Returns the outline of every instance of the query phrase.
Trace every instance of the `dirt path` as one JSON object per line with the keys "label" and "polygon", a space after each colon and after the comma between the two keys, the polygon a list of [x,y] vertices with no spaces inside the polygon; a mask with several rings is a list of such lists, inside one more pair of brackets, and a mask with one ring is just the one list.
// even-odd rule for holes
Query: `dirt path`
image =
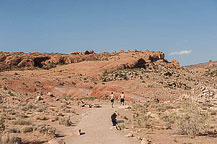
{"label": "dirt path", "polygon": [[139,144],[139,142],[133,138],[129,138],[125,136],[124,137],[124,133],[115,129],[111,129],[112,125],[110,115],[118,108],[111,108],[111,106],[104,106],[101,108],[96,108],[91,110],[86,113],[80,122],[76,127],[76,129],[81,129],[86,134],[79,136],[74,136],[65,138],[65,140],[66,144]]}

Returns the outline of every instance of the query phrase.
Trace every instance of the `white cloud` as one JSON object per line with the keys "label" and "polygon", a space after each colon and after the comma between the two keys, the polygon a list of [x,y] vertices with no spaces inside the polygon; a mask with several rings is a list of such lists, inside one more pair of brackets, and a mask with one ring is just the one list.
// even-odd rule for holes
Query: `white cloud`
{"label": "white cloud", "polygon": [[178,51],[170,53],[169,55],[171,56],[174,55],[182,55],[189,54],[193,51],[191,50],[184,50],[180,51],[178,53]]}

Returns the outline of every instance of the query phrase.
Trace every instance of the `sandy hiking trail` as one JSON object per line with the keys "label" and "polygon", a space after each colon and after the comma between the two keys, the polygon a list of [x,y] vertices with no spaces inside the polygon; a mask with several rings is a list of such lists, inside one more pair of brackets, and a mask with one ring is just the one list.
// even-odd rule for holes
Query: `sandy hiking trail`
{"label": "sandy hiking trail", "polygon": [[79,124],[74,128],[77,129],[81,129],[85,134],[78,136],[67,137],[63,139],[66,143],[67,144],[139,144],[139,142],[134,138],[130,138],[125,136],[123,132],[116,130],[115,128],[111,129],[112,125],[111,120],[111,116],[114,112],[114,111],[118,109],[117,106],[115,108],[111,108],[111,106],[109,105],[105,105],[101,107],[103,108],[95,108],[85,113]]}

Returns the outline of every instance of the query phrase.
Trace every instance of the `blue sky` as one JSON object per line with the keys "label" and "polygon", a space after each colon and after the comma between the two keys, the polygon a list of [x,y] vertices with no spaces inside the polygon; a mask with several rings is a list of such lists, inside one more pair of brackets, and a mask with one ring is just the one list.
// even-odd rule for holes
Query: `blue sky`
{"label": "blue sky", "polygon": [[122,49],[127,51],[135,48],[139,50],[146,50],[163,51],[169,60],[174,59],[178,60],[181,65],[187,65],[205,62],[209,60],[217,60],[217,0],[0,0],[0,51],[7,51],[11,52],[16,51],[33,52],[31,51],[46,52],[54,52],[69,53],[75,51],[83,51],[89,49],[93,49],[96,53],[118,51]]}

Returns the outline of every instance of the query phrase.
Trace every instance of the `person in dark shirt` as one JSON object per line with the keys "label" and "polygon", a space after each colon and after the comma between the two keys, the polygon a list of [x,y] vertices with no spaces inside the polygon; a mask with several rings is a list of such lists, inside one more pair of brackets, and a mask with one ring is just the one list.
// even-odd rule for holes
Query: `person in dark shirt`
{"label": "person in dark shirt", "polygon": [[117,113],[115,111],[111,116],[111,118],[113,126],[116,126],[117,122],[116,117],[117,117]]}

